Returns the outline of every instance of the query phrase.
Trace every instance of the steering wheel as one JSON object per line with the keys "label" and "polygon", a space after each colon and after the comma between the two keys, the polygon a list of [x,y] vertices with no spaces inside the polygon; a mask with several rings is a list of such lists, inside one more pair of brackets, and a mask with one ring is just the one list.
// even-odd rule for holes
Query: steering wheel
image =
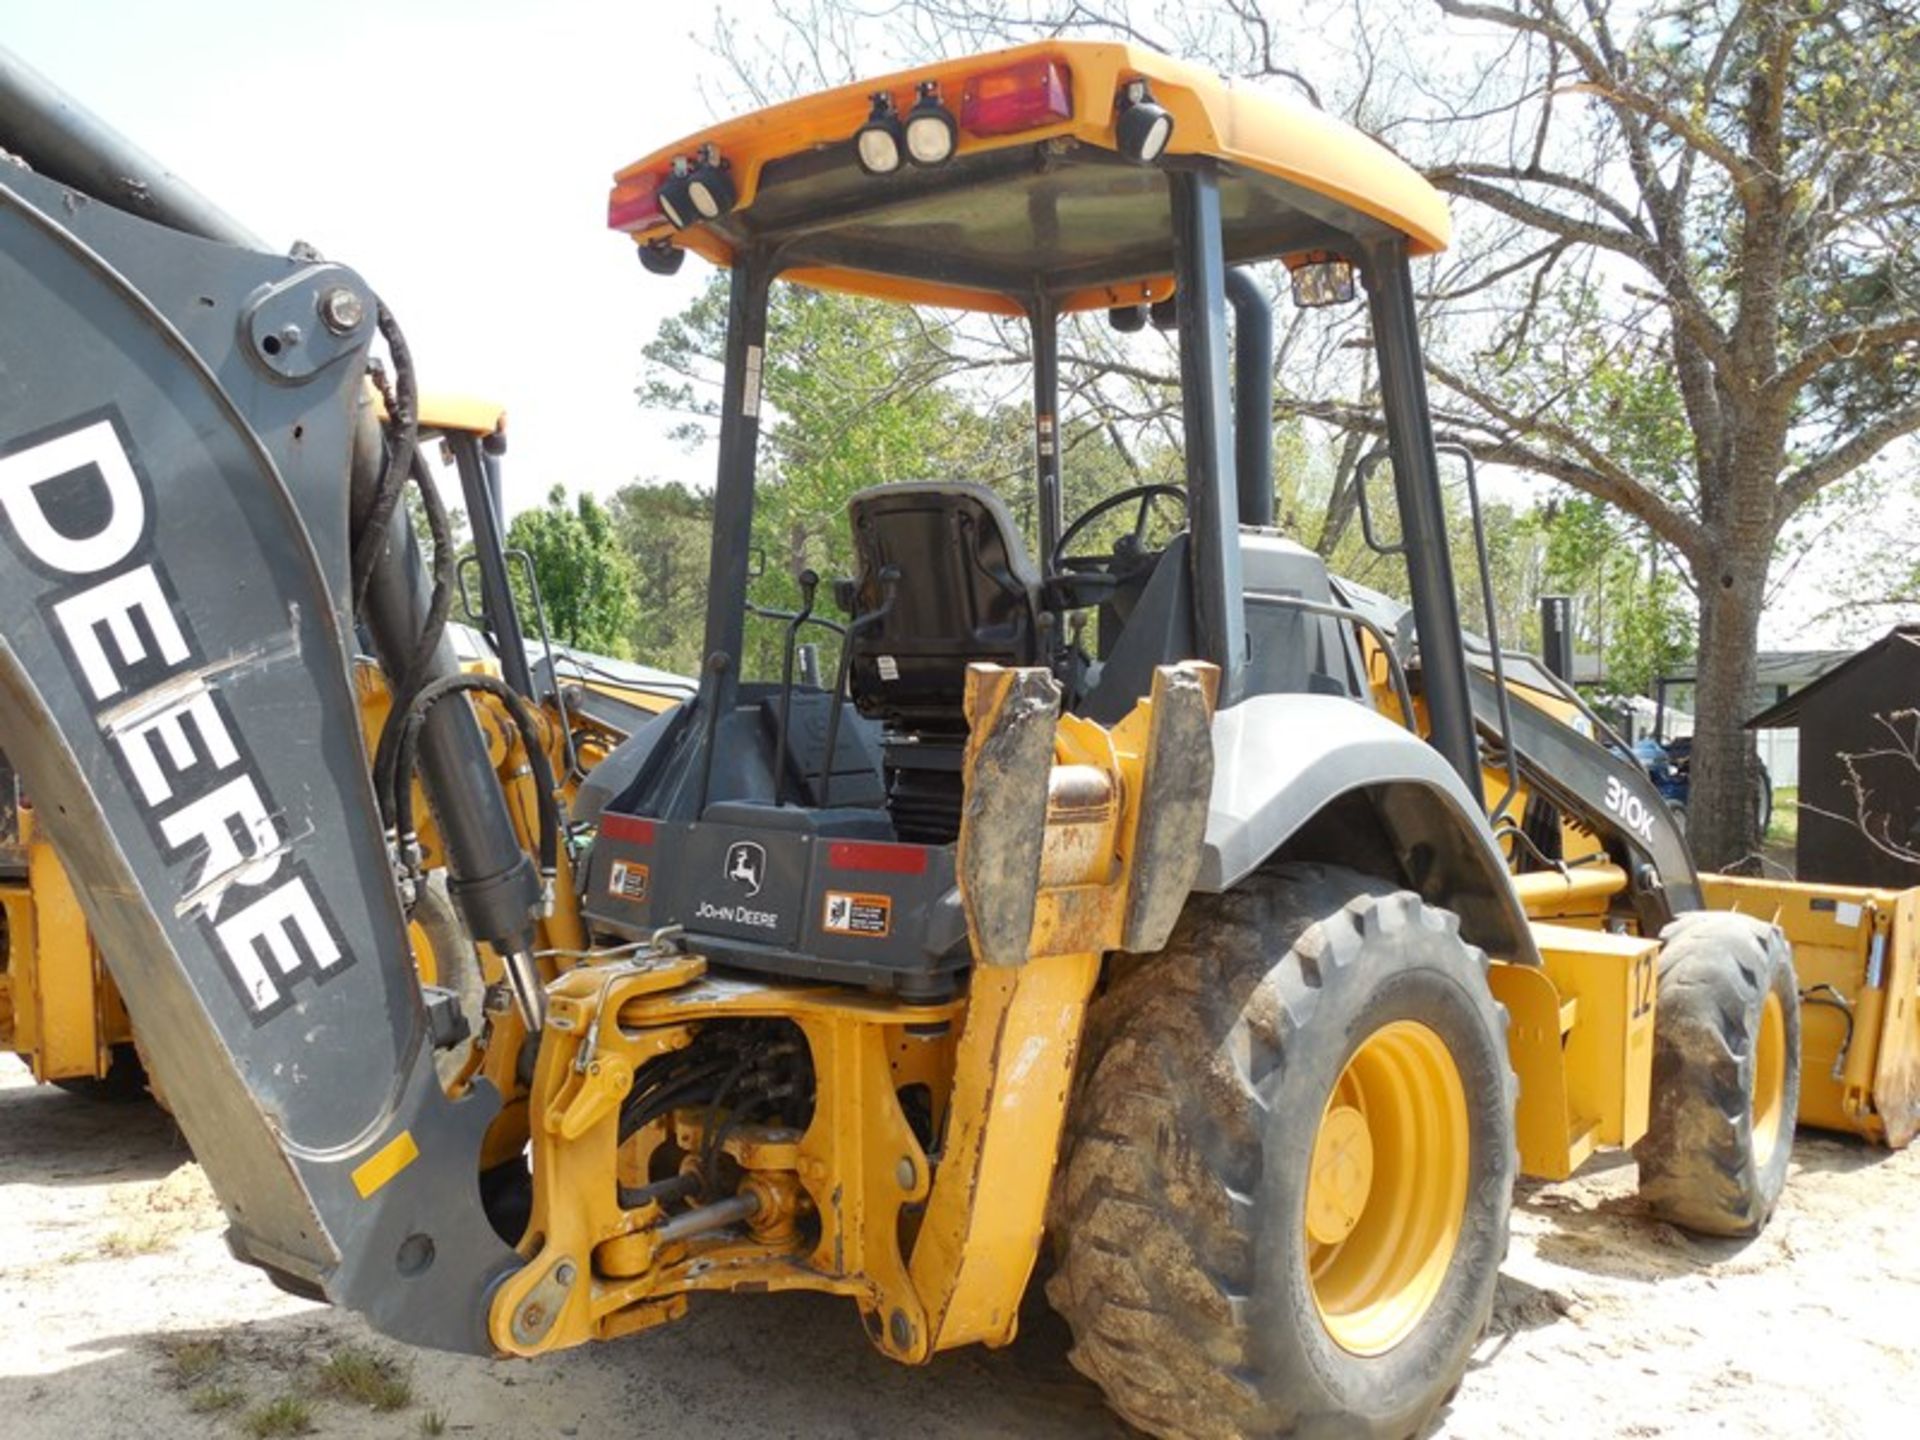
{"label": "steering wheel", "polygon": [[[1150,483],[1127,488],[1101,499],[1079,515],[1061,534],[1050,557],[1050,572],[1083,575],[1106,574],[1118,579],[1132,563],[1148,554],[1144,540],[1153,501],[1162,498],[1176,499],[1184,512],[1188,503],[1184,487],[1163,483]],[[1110,553],[1103,555],[1074,555],[1070,553],[1071,543],[1100,518],[1129,504],[1138,504],[1133,530],[1116,542]]]}

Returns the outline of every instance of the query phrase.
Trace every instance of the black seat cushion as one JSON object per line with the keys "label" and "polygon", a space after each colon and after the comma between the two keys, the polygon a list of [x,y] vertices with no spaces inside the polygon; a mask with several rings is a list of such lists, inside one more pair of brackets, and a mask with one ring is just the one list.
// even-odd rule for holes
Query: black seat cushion
{"label": "black seat cushion", "polygon": [[870,615],[886,603],[881,574],[888,566],[898,571],[891,607],[882,619],[854,634],[849,687],[858,710],[898,730],[932,734],[962,734],[965,668],[975,661],[1021,667],[1045,663],[1039,576],[1005,502],[983,485],[922,482],[877,486],[858,493],[848,502],[857,562],[856,615]]}

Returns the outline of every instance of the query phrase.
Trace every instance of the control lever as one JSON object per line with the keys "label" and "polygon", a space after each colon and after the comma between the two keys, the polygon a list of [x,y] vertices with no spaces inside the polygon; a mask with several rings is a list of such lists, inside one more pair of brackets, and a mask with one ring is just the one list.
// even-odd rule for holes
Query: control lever
{"label": "control lever", "polygon": [[798,632],[811,616],[820,579],[814,570],[808,568],[800,571],[796,578],[801,598],[800,608],[791,615],[787,625],[783,650],[782,690],[774,747],[774,781],[773,805],[777,808],[783,803],[786,778],[786,759],[791,713]]}
{"label": "control lever", "polygon": [[894,604],[901,573],[897,566],[887,565],[880,570],[878,577],[883,601],[875,610],[851,619],[845,629],[836,683],[827,726],[820,789],[820,806],[825,809],[828,805],[841,716],[848,690],[854,638],[861,632],[877,624],[889,614]]}

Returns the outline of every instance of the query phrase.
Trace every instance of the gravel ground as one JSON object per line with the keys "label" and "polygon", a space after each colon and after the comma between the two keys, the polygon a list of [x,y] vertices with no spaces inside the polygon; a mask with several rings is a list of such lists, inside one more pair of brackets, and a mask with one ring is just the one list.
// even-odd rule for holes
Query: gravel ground
{"label": "gravel ground", "polygon": [[[1115,1436],[1127,1434],[1065,1362],[1065,1332],[1042,1307],[1030,1307],[1019,1342],[1003,1352],[959,1351],[916,1373],[888,1363],[868,1348],[850,1304],[820,1296],[711,1297],[676,1328],[535,1362],[493,1362],[405,1351],[380,1340],[355,1318],[290,1298],[225,1255],[217,1203],[165,1115],[150,1106],[102,1107],[33,1085],[10,1057],[0,1061],[0,1431],[14,1440],[249,1436],[279,1419],[350,1440],[423,1435],[673,1437],[689,1431],[755,1440],[787,1436]],[[1783,1210],[1753,1243],[1698,1242],[1639,1213],[1630,1157],[1603,1157],[1571,1182],[1523,1188],[1494,1325],[1437,1433],[1446,1437],[1793,1435],[1799,1440],[1913,1433],[1920,1392],[1920,1245],[1911,1220],[1920,1196],[1920,1148],[1897,1156],[1838,1139],[1802,1137]]]}

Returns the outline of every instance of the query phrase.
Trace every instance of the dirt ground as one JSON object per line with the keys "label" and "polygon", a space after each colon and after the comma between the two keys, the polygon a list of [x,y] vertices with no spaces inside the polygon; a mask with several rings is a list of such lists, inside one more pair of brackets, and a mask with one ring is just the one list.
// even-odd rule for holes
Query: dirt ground
{"label": "dirt ground", "polygon": [[[351,1317],[287,1297],[225,1255],[217,1203],[163,1113],[146,1106],[104,1107],[32,1085],[11,1057],[0,1061],[0,1432],[20,1440],[137,1436],[142,1440],[312,1432],[354,1440],[418,1436],[741,1436],[1118,1436],[1126,1433],[1064,1361],[1065,1334],[1041,1306],[1029,1312],[1020,1341],[1004,1352],[960,1351],[912,1373],[875,1355],[846,1303],[818,1297],[713,1297],[677,1328],[536,1362],[493,1362],[400,1351]],[[1605,1157],[1571,1182],[1522,1190],[1495,1323],[1437,1433],[1446,1437],[1792,1435],[1798,1440],[1912,1433],[1920,1396],[1920,1147],[1898,1157],[1842,1140],[1802,1137],[1783,1210],[1754,1243],[1697,1242],[1638,1213],[1630,1158]]]}

